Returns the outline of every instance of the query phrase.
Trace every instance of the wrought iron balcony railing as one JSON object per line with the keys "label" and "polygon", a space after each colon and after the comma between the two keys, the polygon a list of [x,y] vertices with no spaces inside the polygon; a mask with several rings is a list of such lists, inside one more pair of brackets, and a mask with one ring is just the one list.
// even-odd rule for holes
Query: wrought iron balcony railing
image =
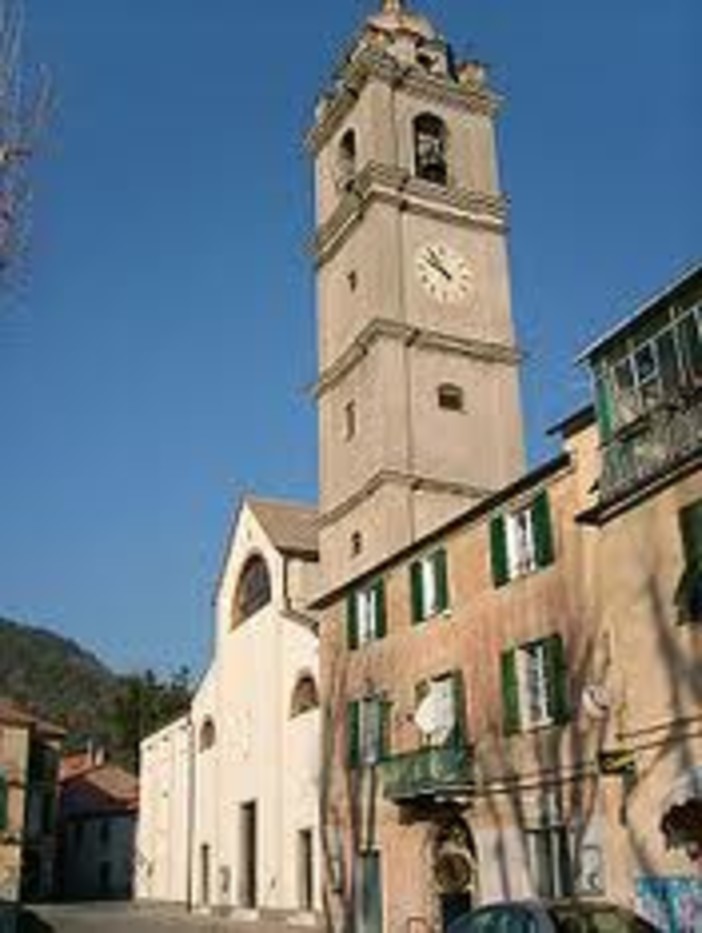
{"label": "wrought iron balcony railing", "polygon": [[382,762],[381,769],[384,797],[397,801],[440,796],[469,792],[473,786],[474,774],[472,750],[466,746],[442,746],[440,747],[426,747],[410,752],[391,757]]}
{"label": "wrought iron balcony railing", "polygon": [[600,496],[603,503],[625,494],[663,474],[702,449],[702,397],[698,394],[691,400],[672,400],[649,413],[610,440],[603,449],[602,473],[600,479]]}

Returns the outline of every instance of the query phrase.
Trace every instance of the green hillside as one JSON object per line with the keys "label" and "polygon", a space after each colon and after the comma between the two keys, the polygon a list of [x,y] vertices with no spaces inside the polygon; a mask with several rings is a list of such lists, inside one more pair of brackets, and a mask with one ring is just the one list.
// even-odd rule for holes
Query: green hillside
{"label": "green hillside", "polygon": [[35,714],[65,728],[68,734],[64,747],[70,749],[83,746],[88,738],[99,741],[115,761],[135,770],[138,763],[138,747],[141,739],[183,713],[189,706],[191,695],[188,670],[184,668],[162,681],[150,670],[119,675],[77,644],[52,632],[0,618],[0,694],[9,697]]}
{"label": "green hillside", "polygon": [[72,641],[46,630],[23,625],[0,618],[0,695],[8,696],[38,715],[65,727],[74,741],[86,736],[110,738],[112,730],[111,721],[120,683],[118,676],[91,654]]}

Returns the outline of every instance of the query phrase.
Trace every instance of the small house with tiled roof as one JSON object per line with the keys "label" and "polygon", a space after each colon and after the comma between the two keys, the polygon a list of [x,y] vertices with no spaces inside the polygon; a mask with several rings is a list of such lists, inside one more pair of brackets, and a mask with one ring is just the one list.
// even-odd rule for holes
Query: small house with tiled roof
{"label": "small house with tiled roof", "polygon": [[68,756],[61,762],[59,806],[59,868],[57,880],[60,895],[68,900],[123,899],[131,897],[132,887],[135,836],[139,794],[137,778],[119,766],[106,762],[100,750],[90,749],[81,754]]}

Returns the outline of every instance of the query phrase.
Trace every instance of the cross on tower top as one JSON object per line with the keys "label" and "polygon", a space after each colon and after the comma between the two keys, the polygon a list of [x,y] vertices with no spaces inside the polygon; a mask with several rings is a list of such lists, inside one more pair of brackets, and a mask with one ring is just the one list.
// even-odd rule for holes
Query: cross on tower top
{"label": "cross on tower top", "polygon": [[383,0],[382,7],[383,11],[388,12],[398,13],[402,11],[404,6],[403,0]]}

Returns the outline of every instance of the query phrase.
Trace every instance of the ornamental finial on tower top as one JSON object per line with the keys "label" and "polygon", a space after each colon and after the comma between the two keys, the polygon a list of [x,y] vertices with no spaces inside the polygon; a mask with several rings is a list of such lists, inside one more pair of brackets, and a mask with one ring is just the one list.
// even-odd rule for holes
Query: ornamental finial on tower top
{"label": "ornamental finial on tower top", "polygon": [[425,17],[409,12],[404,0],[381,0],[381,10],[368,18],[368,24],[374,28],[390,34],[396,34],[400,32],[417,35],[425,39],[436,39],[436,32]]}

